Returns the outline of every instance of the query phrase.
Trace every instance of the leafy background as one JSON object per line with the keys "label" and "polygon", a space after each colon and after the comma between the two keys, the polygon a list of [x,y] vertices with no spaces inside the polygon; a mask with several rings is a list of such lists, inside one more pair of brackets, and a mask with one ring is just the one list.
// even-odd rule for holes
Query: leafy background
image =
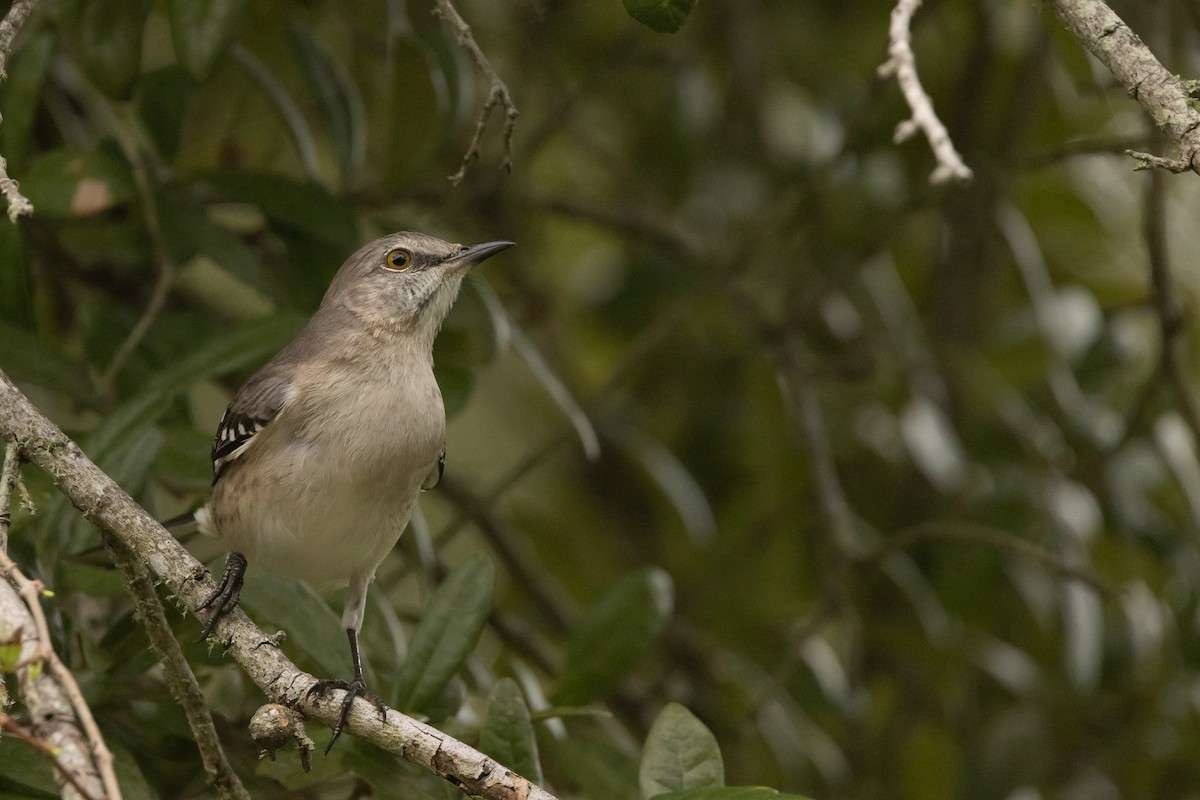
{"label": "leafy background", "polygon": [[[893,83],[880,79],[890,4],[871,0],[722,3],[521,0],[456,4],[521,108],[508,175],[496,118],[462,184],[452,184],[487,86],[427,2],[44,0],[20,34],[0,91],[0,151],[38,213],[0,230],[0,366],[138,500],[164,519],[206,496],[210,435],[233,390],[296,331],[356,244],[397,229],[422,230],[462,242],[509,238],[519,245],[477,271],[439,338],[436,363],[451,415],[446,480],[380,572],[363,632],[371,679],[387,698],[499,756],[567,798],[716,797],[707,785],[762,785],[824,798],[1188,797],[1200,793],[1200,572],[1197,420],[1186,411],[1193,376],[1196,176],[1134,173],[1124,148],[1170,151],[1135,106],[1041,6],[1019,2],[928,2],[915,19],[914,44],[923,80],[976,180],[964,186],[930,187],[932,158],[923,142],[892,143],[893,127],[909,115]],[[56,643],[84,685],[132,798],[208,796],[194,745],[94,533],[34,470],[25,470],[39,513],[15,515],[12,555],[52,588]],[[231,759],[256,796],[445,798],[455,790],[350,740],[303,774],[293,752],[260,762],[244,727],[262,695],[226,658],[195,643],[199,626],[180,614],[172,619],[209,698]],[[243,605],[263,627],[285,629],[288,656],[322,676],[348,675],[339,597],[252,572]],[[1195,2],[1112,4],[1173,71],[1196,74],[1200,56]],[[10,739],[0,741],[0,796],[53,797],[49,769]],[[1156,306],[1151,266],[1175,272]],[[193,552],[218,565],[218,547],[197,539]]]}

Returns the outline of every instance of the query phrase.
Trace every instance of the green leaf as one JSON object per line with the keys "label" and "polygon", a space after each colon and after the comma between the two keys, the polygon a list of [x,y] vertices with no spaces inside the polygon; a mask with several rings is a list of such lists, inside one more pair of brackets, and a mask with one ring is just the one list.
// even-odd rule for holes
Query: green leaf
{"label": "green leaf", "polygon": [[[293,652],[297,648],[319,667],[327,678],[349,677],[351,666],[347,639],[338,615],[323,598],[305,583],[255,570],[248,571],[241,595],[241,602],[250,615],[285,630],[287,637],[282,646]],[[374,676],[369,664],[364,660],[365,679],[370,687],[375,685]]]}
{"label": "green leaf", "polygon": [[394,702],[398,709],[413,712],[423,712],[438,696],[444,686],[457,671],[474,648],[491,607],[495,568],[485,553],[477,553],[453,569],[431,597],[410,642],[409,651],[397,680],[397,695]]}
{"label": "green leaf", "polygon": [[0,322],[0,367],[19,383],[37,385],[79,399],[92,397],[92,389],[84,374],[63,354],[28,331]]}
{"label": "green leaf", "polygon": [[155,800],[157,793],[152,789],[133,754],[120,743],[110,741],[109,746],[113,755],[113,767],[117,777],[119,786],[123,800]]}
{"label": "green leaf", "polygon": [[343,183],[350,183],[365,159],[366,148],[365,115],[362,98],[344,66],[327,52],[326,48],[307,28],[293,23],[288,26],[290,40],[305,79],[315,98],[331,134]]}
{"label": "green leaf", "polygon": [[543,781],[536,739],[529,712],[518,684],[510,678],[503,678],[495,683],[489,695],[485,722],[480,734],[479,749],[494,758],[500,763],[538,785]]}
{"label": "green leaf", "polygon": [[567,644],[567,660],[561,682],[552,700],[557,704],[570,705],[583,703],[605,696],[645,657],[662,631],[673,607],[673,592],[671,578],[660,569],[647,569],[628,575],[613,586],[584,614],[570,634]]}
{"label": "green leaf", "polygon": [[20,186],[42,217],[83,217],[107,210],[130,200],[134,194],[134,187],[127,165],[119,158],[103,150],[85,150],[60,149],[47,152],[33,162]]}
{"label": "green leaf", "polygon": [[357,223],[349,206],[320,185],[309,181],[298,181],[279,174],[241,170],[213,170],[202,177],[229,199],[256,204],[271,221],[291,230],[334,246],[345,253],[351,249],[357,236]]}
{"label": "green leaf", "polygon": [[52,799],[60,797],[54,778],[54,770],[51,760],[28,745],[10,736],[0,737],[0,787],[20,796]]}
{"label": "green leaf", "polygon": [[746,787],[700,788],[673,792],[657,795],[653,800],[810,800],[805,796],[781,793],[774,789],[763,787],[744,786]]}
{"label": "green leaf", "polygon": [[168,10],[172,39],[178,59],[191,77],[198,81],[207,78],[229,41],[244,4],[244,0],[207,0],[203,3],[192,0],[168,0]]}
{"label": "green leaf", "polygon": [[13,53],[8,63],[8,78],[0,95],[0,113],[4,122],[0,127],[0,150],[8,160],[8,171],[11,176],[20,180],[22,175],[31,132],[42,95],[42,88],[53,51],[54,37],[44,32],[33,35]]}
{"label": "green leaf", "polygon": [[141,68],[143,35],[148,17],[153,5],[152,0],[123,0],[117,3],[110,0],[85,0],[74,30],[79,63],[86,75],[105,93],[117,99],[128,99]]}
{"label": "green leaf", "polygon": [[724,768],[721,753],[715,738],[705,725],[686,708],[678,703],[669,703],[658,715],[647,737],[639,770],[639,782],[644,798],[652,798],[668,792],[702,788],[719,787],[724,786]]}
{"label": "green leaf", "polygon": [[680,28],[688,15],[696,5],[696,0],[624,0],[624,5],[630,16],[659,33],[674,33]]}
{"label": "green leaf", "polygon": [[190,100],[195,93],[195,86],[181,67],[174,65],[143,74],[135,100],[137,111],[159,154],[168,162],[174,158],[178,152],[186,114]]}

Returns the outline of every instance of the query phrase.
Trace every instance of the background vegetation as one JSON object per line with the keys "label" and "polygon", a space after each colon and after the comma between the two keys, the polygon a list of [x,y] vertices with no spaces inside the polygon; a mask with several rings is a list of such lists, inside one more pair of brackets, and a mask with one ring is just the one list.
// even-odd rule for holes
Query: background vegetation
{"label": "background vegetation", "polygon": [[[472,742],[497,694],[511,708],[575,707],[580,713],[535,723],[540,756],[515,754],[562,797],[638,798],[641,745],[668,700],[685,705],[716,735],[727,781],[834,799],[1191,797],[1200,793],[1200,468],[1194,375],[1198,177],[1134,171],[1125,147],[1172,154],[1142,112],[1039,3],[930,1],[915,18],[913,44],[924,81],[974,180],[931,187],[932,155],[923,140],[891,141],[908,112],[894,82],[881,78],[891,3],[882,0],[701,2],[673,36],[640,25],[614,0],[460,0],[456,5],[520,109],[507,173],[499,107],[463,180],[452,185],[488,87],[429,2],[43,0],[18,37],[0,91],[0,151],[37,213],[0,228],[0,366],[120,484],[161,519],[195,506],[207,493],[211,434],[230,393],[299,328],[344,257],[366,239],[407,228],[466,242],[511,238],[519,245],[477,270],[438,341],[437,364],[450,415],[446,480],[380,572],[364,629],[365,651],[383,696]],[[128,797],[207,797],[196,748],[94,532],[34,469],[25,471],[38,514],[16,511],[9,552],[57,593],[46,602],[60,651],[79,679],[114,751]],[[232,762],[255,796],[452,798],[456,791],[351,739],[303,774],[293,752],[261,763],[244,727],[262,694],[223,654],[196,643],[196,621],[172,614],[177,635],[199,675]],[[286,653],[320,677],[347,677],[339,598],[252,571],[242,604],[263,628],[287,630]],[[463,588],[438,620],[453,629],[490,613],[477,644],[432,691],[416,691],[413,628],[448,569]],[[1112,4],[1174,73],[1200,73],[1200,10],[1192,0]],[[53,796],[49,767],[11,738],[0,741],[0,796]],[[222,555],[211,541],[188,545],[211,564]]]}

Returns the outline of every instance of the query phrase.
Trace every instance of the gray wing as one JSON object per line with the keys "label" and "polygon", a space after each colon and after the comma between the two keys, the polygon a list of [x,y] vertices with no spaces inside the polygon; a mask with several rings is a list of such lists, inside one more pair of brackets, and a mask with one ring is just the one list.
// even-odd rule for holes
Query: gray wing
{"label": "gray wing", "polygon": [[214,485],[233,462],[244,454],[253,444],[259,433],[274,421],[291,400],[292,394],[291,370],[269,364],[251,378],[233,399],[223,415],[215,436],[211,454]]}

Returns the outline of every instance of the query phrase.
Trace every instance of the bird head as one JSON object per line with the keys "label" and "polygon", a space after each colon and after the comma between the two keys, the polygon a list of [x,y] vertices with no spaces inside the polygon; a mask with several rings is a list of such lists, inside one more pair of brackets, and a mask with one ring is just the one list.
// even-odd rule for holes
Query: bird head
{"label": "bird head", "polygon": [[356,315],[369,326],[416,336],[431,343],[457,296],[463,279],[470,267],[511,246],[513,242],[495,241],[465,246],[416,232],[398,232],[378,239],[364,246],[349,257],[336,274],[321,305],[338,304]]}

